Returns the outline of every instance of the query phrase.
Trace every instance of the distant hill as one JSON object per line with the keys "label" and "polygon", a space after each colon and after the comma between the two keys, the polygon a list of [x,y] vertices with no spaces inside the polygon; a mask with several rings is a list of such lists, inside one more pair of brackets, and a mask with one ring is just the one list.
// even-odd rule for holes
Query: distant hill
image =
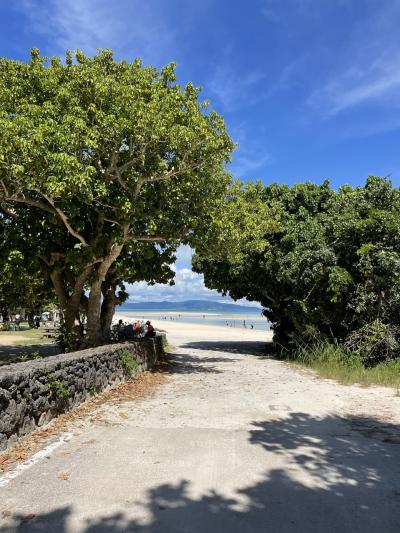
{"label": "distant hill", "polygon": [[253,306],[246,306],[234,304],[228,304],[210,301],[196,300],[188,300],[186,301],[176,302],[162,301],[144,302],[132,303],[126,302],[121,307],[122,309],[131,310],[158,310],[184,312],[197,312],[232,313],[261,313],[261,308]]}

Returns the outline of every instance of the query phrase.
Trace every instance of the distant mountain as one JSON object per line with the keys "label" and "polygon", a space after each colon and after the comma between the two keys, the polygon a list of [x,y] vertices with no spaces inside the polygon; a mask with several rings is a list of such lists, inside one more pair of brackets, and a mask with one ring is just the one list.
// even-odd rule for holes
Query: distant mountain
{"label": "distant mountain", "polygon": [[145,302],[131,303],[127,302],[122,305],[121,308],[127,310],[158,310],[184,312],[196,312],[205,313],[209,312],[224,313],[261,313],[261,308],[253,306],[246,306],[235,304],[228,304],[210,301],[196,300],[188,300],[186,301],[177,302],[161,301]]}

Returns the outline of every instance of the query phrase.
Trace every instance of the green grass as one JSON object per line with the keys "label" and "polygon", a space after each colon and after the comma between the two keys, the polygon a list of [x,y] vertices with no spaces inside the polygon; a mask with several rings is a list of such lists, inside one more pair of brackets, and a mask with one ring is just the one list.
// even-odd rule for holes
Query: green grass
{"label": "green grass", "polygon": [[[54,343],[54,339],[50,339],[43,336],[43,332],[39,329],[25,329],[27,330],[15,331],[0,331],[0,345],[4,344],[16,346],[23,346],[35,344],[45,344]],[[6,340],[10,335],[14,338],[18,337],[19,338],[11,341]]]}
{"label": "green grass", "polygon": [[400,395],[400,361],[399,359],[384,363],[371,368],[366,368],[362,363],[359,357],[352,355],[347,352],[339,345],[325,343],[321,343],[314,346],[300,348],[297,352],[295,357],[289,357],[288,360],[293,363],[313,368],[323,377],[333,379],[344,384],[359,384],[364,386],[377,385],[397,388],[397,394]]}

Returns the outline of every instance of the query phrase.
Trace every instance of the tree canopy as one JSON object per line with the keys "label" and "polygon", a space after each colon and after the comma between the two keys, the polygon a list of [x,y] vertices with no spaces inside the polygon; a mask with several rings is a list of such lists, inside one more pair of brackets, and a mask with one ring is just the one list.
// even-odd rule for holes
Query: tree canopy
{"label": "tree canopy", "polygon": [[19,312],[22,308],[32,323],[34,315],[40,314],[46,305],[54,304],[55,299],[52,288],[43,276],[35,256],[30,254],[28,249],[20,243],[15,243],[7,242],[4,233],[0,231],[2,242],[2,246],[0,252],[1,276],[0,281],[0,310],[3,320],[7,320],[12,312]]}
{"label": "tree canopy", "polygon": [[124,295],[123,282],[142,280],[153,282],[171,280],[172,272],[168,266],[174,259],[174,252],[179,243],[190,243],[205,230],[229,181],[224,165],[229,160],[233,145],[226,131],[222,117],[207,108],[208,104],[199,100],[200,89],[189,83],[183,88],[176,81],[174,63],[159,71],[152,67],[144,67],[138,59],[131,63],[114,60],[112,52],[106,49],[91,58],[81,52],[67,53],[65,63],[59,58],[46,59],[33,49],[29,63],[0,59],[0,211],[3,222],[16,226],[35,247],[44,275],[52,282],[61,306],[65,311],[66,329],[81,337],[82,329],[78,327],[80,309],[87,314],[86,344],[95,344],[107,338],[115,305]]}
{"label": "tree canopy", "polygon": [[[286,346],[295,339],[311,339],[316,335],[335,340],[345,340],[352,333],[377,320],[400,327],[400,190],[392,187],[389,180],[370,176],[364,187],[353,188],[345,186],[336,191],[331,189],[328,182],[321,185],[307,183],[290,186],[273,184],[265,187],[251,184],[244,186],[237,184],[225,198],[226,208],[221,212],[222,216],[213,230],[214,247],[198,247],[193,267],[204,274],[206,286],[229,294],[236,299],[245,297],[262,303],[265,315],[272,323],[276,341]],[[220,253],[222,243],[229,254]]]}

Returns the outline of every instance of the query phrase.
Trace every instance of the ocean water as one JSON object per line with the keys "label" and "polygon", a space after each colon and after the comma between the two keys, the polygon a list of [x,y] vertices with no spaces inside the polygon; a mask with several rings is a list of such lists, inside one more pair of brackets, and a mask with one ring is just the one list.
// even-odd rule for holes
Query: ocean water
{"label": "ocean water", "polygon": [[135,319],[146,320],[152,320],[167,323],[171,321],[184,323],[212,325],[225,327],[242,328],[246,328],[251,329],[252,324],[254,329],[261,330],[270,330],[270,325],[266,318],[261,315],[261,312],[245,312],[214,313],[206,311],[203,313],[199,311],[194,312],[182,311],[149,310],[131,309],[122,306],[117,307],[116,312],[133,322]]}

